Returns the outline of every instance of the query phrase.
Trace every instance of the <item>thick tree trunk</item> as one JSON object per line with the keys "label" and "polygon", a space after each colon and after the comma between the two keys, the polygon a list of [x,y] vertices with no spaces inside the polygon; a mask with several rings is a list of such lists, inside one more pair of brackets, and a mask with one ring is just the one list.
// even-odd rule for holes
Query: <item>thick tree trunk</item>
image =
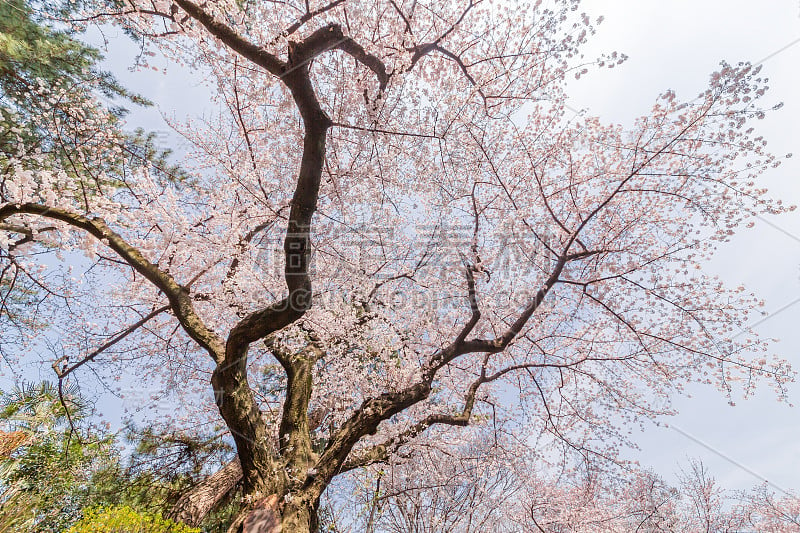
{"label": "thick tree trunk", "polygon": [[310,501],[305,498],[289,498],[284,504],[283,509],[280,509],[280,499],[274,494],[259,501],[253,506],[242,512],[228,529],[228,533],[315,533],[318,529],[318,500]]}
{"label": "thick tree trunk", "polygon": [[167,514],[168,518],[181,522],[193,527],[199,526],[205,516],[216,506],[218,502],[238,484],[242,477],[242,470],[238,457],[184,493]]}
{"label": "thick tree trunk", "polygon": [[288,501],[283,509],[282,520],[282,533],[316,533],[318,529],[318,500],[310,501],[304,498],[299,498]]}

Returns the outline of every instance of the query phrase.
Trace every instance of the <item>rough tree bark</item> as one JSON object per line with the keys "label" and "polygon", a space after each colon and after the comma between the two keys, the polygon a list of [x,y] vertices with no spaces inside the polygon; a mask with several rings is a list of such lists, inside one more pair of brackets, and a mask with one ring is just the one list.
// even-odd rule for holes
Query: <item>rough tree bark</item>
{"label": "rough tree bark", "polygon": [[218,503],[224,497],[233,490],[243,477],[240,463],[237,457],[193,487],[183,494],[167,514],[170,519],[182,522],[193,527],[199,526],[203,519]]}

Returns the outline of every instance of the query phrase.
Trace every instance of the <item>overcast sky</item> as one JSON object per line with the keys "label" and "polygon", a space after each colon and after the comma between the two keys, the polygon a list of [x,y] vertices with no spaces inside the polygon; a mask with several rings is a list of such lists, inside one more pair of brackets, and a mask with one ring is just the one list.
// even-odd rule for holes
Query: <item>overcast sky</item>
{"label": "overcast sky", "polygon": [[[570,105],[614,122],[630,125],[635,117],[648,111],[657,95],[670,88],[676,91],[679,98],[692,98],[706,88],[709,74],[717,68],[720,60],[764,62],[762,74],[770,78],[769,103],[785,102],[785,106],[758,124],[774,154],[794,153],[798,155],[764,177],[774,195],[791,204],[800,204],[798,173],[800,162],[800,73],[800,0],[597,0],[586,2],[583,9],[593,16],[604,15],[605,19],[586,51],[587,56],[616,50],[629,55],[629,60],[618,68],[593,73],[570,85]],[[735,399],[735,408],[716,389],[692,388],[692,398],[675,399],[681,414],[670,421],[672,428],[650,426],[643,434],[634,434],[642,449],[628,455],[669,478],[689,457],[702,459],[726,488],[748,488],[766,477],[779,488],[800,489],[800,409],[775,402],[775,394],[765,388],[750,400]],[[782,339],[773,348],[800,369],[800,302],[800,272],[800,209],[791,214],[760,221],[753,229],[741,231],[708,267],[734,287],[742,283],[765,299],[771,316],[755,326],[760,335]],[[206,90],[185,71],[170,65],[168,75],[128,70],[132,60],[132,47],[111,46],[107,64],[127,86],[156,101],[160,109],[134,113],[129,122],[154,130],[167,130],[158,112],[179,118],[202,110]],[[790,400],[800,405],[800,387],[794,386]],[[113,41],[125,41],[113,30],[105,35]],[[705,442],[714,452],[691,439]]]}
{"label": "overcast sky", "polygon": [[[799,0],[772,0],[761,2],[742,0],[601,0],[586,3],[585,10],[606,16],[587,53],[616,49],[628,55],[630,60],[615,70],[599,72],[570,85],[570,106],[597,114],[606,120],[628,124],[652,105],[654,96],[667,89],[674,89],[679,99],[695,97],[707,85],[708,77],[721,60],[764,62],[762,74],[770,79],[767,102],[784,102],[784,107],[756,125],[775,154],[800,153],[800,12]],[[735,397],[736,407],[729,406],[726,398],[713,389],[693,387],[693,397],[675,399],[681,414],[670,421],[673,428],[651,428],[638,438],[642,451],[630,455],[666,475],[689,457],[701,458],[724,486],[745,488],[759,481],[749,470],[783,488],[800,489],[800,408],[775,403],[775,394],[765,388],[747,402]],[[754,327],[760,335],[782,339],[773,348],[800,369],[800,301],[800,273],[800,212],[796,212],[758,222],[753,229],[741,231],[720,253],[709,267],[732,286],[742,283],[766,300],[770,317]],[[775,196],[791,204],[800,204],[799,160],[796,156],[765,175],[764,182]],[[800,405],[800,387],[793,386],[790,401]],[[716,453],[691,440],[686,433],[709,445]],[[737,466],[718,455],[722,454],[742,466]]]}

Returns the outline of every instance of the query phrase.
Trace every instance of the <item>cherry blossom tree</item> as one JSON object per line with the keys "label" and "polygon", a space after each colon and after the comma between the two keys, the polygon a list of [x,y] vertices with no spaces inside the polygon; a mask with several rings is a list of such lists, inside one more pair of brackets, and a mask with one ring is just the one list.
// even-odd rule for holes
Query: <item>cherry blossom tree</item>
{"label": "cherry blossom tree", "polygon": [[654,473],[634,471],[620,480],[609,484],[602,474],[565,483],[555,483],[551,480],[541,479],[527,488],[527,501],[518,512],[515,523],[520,531],[602,531],[606,532],[639,531],[755,531],[784,532],[796,531],[800,524],[800,499],[791,494],[777,495],[764,484],[747,491],[732,491],[723,489],[710,475],[703,463],[693,462],[680,476],[680,483],[673,487]]}
{"label": "cherry blossom tree", "polygon": [[[614,479],[601,470],[562,471],[539,471],[531,467],[531,458],[512,455],[492,441],[484,438],[455,457],[437,450],[427,450],[406,462],[388,467],[364,483],[366,499],[358,500],[359,491],[354,491],[338,506],[349,509],[347,515],[337,518],[335,531],[353,531],[420,532],[457,531],[466,533],[542,531],[550,532],[709,531],[756,531],[789,532],[800,528],[800,499],[790,494],[777,495],[766,484],[747,491],[724,490],[711,476],[703,463],[691,462],[679,476],[679,483],[672,485],[652,472],[633,468]],[[420,467],[424,467],[429,475],[419,476]]]}
{"label": "cherry blossom tree", "polygon": [[[670,90],[657,98],[650,112],[625,128],[565,108],[565,80],[595,67],[614,67],[624,56],[584,59],[579,49],[600,21],[580,13],[578,0],[551,2],[426,1],[216,2],[133,1],[88,6],[73,23],[115,23],[142,41],[144,59],[155,52],[207,75],[216,89],[213,115],[172,124],[191,144],[180,179],[152,164],[121,168],[93,164],[76,174],[46,152],[21,150],[4,157],[0,194],[1,264],[45,292],[30,314],[50,325],[50,333],[31,333],[8,362],[33,352],[63,380],[76,380],[92,371],[105,383],[122,376],[170,404],[163,420],[186,428],[222,420],[238,454],[212,481],[187,496],[185,521],[193,522],[240,478],[247,510],[231,528],[260,521],[288,531],[316,531],[320,498],[338,475],[415,456],[423,449],[453,447],[471,436],[469,425],[503,428],[520,450],[536,450],[543,461],[615,462],[630,423],[671,414],[669,398],[692,380],[712,384],[731,395],[767,380],[782,396],[792,371],[754,333],[739,334],[759,299],[704,274],[701,263],[740,226],[759,214],[786,211],[756,180],[766,170],[779,164],[750,124],[764,115],[765,81],[753,65],[724,63],[697,97],[681,100]],[[41,127],[63,136],[65,121],[90,139],[85,157],[112,157],[121,146],[97,109],[84,102],[61,114],[40,114]],[[24,335],[26,320],[13,320]]]}

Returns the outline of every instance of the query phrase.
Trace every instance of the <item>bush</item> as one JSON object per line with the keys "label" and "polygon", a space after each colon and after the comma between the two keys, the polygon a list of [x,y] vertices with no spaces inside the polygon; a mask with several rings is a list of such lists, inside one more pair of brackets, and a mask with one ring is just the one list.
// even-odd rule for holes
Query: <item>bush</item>
{"label": "bush", "polygon": [[85,510],[83,518],[66,531],[66,533],[200,533],[200,530],[163,518],[160,514],[149,512],[138,512],[127,506],[113,507],[89,509]]}

